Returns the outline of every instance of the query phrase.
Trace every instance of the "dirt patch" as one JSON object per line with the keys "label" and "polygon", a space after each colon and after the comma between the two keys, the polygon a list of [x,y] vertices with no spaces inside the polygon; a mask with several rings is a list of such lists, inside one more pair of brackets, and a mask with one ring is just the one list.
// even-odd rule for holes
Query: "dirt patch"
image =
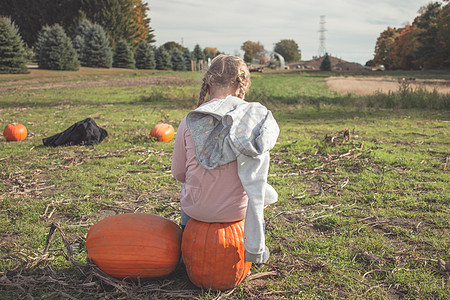
{"label": "dirt patch", "polygon": [[53,77],[46,77],[25,79],[4,81],[0,81],[0,93],[29,90],[35,90],[59,88],[78,88],[101,87],[110,87],[115,86],[119,87],[134,86],[140,87],[166,85],[180,85],[180,86],[193,84],[192,80],[170,75],[147,76],[141,77],[122,77],[104,75],[100,76],[81,77],[77,76]]}
{"label": "dirt patch", "polygon": [[428,79],[405,79],[365,77],[364,78],[350,77],[330,77],[325,80],[330,89],[339,93],[350,93],[360,95],[367,95],[379,93],[397,92],[401,88],[408,87],[414,90],[420,88],[429,91],[433,91],[435,90],[441,94],[450,94],[450,80]]}

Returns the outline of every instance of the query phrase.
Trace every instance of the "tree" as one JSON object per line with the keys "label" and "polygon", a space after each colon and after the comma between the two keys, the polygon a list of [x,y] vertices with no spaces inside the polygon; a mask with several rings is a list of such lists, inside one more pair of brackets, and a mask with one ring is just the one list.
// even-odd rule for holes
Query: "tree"
{"label": "tree", "polygon": [[83,49],[83,65],[88,67],[109,68],[112,66],[112,49],[110,45],[109,40],[102,26],[95,24],[86,35],[85,42]]}
{"label": "tree", "polygon": [[79,70],[79,61],[76,52],[73,47],[70,39],[66,34],[62,26],[56,24],[50,27],[46,25],[38,35],[38,40],[35,49],[36,57],[39,68],[55,70]]}
{"label": "tree", "polygon": [[27,55],[25,50],[23,41],[19,33],[18,29],[15,25],[10,18],[4,17],[0,17],[0,73],[12,74],[25,73],[30,73],[26,65],[27,59]]}
{"label": "tree", "polygon": [[135,67],[135,61],[133,56],[133,52],[128,42],[124,40],[117,42],[116,45],[113,58],[113,67],[120,68],[127,68],[134,69]]}
{"label": "tree", "polygon": [[418,68],[418,61],[415,57],[414,53],[416,48],[416,43],[413,32],[413,27],[408,25],[404,28],[398,29],[397,33],[399,33],[395,39],[393,47],[391,54],[392,56],[392,69],[398,69],[409,70]]}
{"label": "tree", "polygon": [[150,27],[150,19],[147,15],[149,8],[145,0],[34,0],[2,0],[0,3],[0,15],[9,15],[20,28],[20,31],[26,43],[30,46],[35,45],[37,34],[43,26],[59,23],[71,37],[81,20],[86,18],[97,24],[102,25],[111,39],[110,43],[115,44],[116,41],[125,40],[135,47],[142,41],[155,42],[153,31]]}
{"label": "tree", "polygon": [[420,64],[425,68],[433,68],[438,67],[443,59],[438,38],[438,21],[441,5],[439,2],[430,2],[426,7],[422,7],[419,11],[420,15],[413,20],[414,34],[417,42],[417,46],[415,55],[418,59]]}
{"label": "tree", "polygon": [[192,53],[192,58],[197,62],[201,60],[203,61],[205,60],[205,56],[202,50],[199,45],[198,43],[194,48],[193,52]]}
{"label": "tree", "polygon": [[217,48],[211,47],[207,47],[203,49],[204,57],[205,55],[205,60],[211,59],[211,60],[216,56],[217,56],[219,52],[218,53]]}
{"label": "tree", "polygon": [[374,59],[373,60],[376,64],[384,66],[386,70],[390,70],[393,66],[393,51],[394,43],[395,39],[398,35],[397,29],[389,27],[381,33],[376,42]]}
{"label": "tree", "polygon": [[192,69],[192,62],[191,64],[192,59],[192,55],[189,49],[185,48],[183,51],[183,54],[185,62],[185,68],[186,70],[191,71]]}
{"label": "tree", "polygon": [[38,34],[43,27],[49,25],[57,24],[61,25],[70,36],[79,21],[81,5],[82,0],[3,0],[0,3],[0,15],[8,15],[19,26],[21,34],[26,44],[30,47],[36,43]]}
{"label": "tree", "polygon": [[185,62],[183,54],[178,48],[174,48],[171,53],[171,57],[172,69],[175,71],[182,71],[186,70]]}
{"label": "tree", "polygon": [[171,70],[172,68],[171,58],[170,54],[166,51],[164,47],[161,46],[156,49],[155,53],[156,69],[159,70]]}
{"label": "tree", "polygon": [[331,71],[331,63],[330,58],[328,54],[329,53],[325,53],[325,54],[320,65],[320,70],[323,71]]}
{"label": "tree", "polygon": [[447,3],[441,11],[439,15],[438,22],[438,34],[439,48],[441,49],[442,61],[442,67],[450,68],[450,3]]}
{"label": "tree", "polygon": [[139,69],[155,69],[156,67],[155,57],[154,52],[149,42],[144,41],[140,43],[136,51],[135,59],[136,63],[136,67]]}
{"label": "tree", "polygon": [[254,42],[249,40],[245,42],[244,42],[241,48],[244,52],[244,61],[248,63],[251,63],[256,56],[260,53],[264,52],[264,46],[258,42]]}
{"label": "tree", "polygon": [[82,15],[94,22],[102,26],[108,34],[112,45],[121,40],[125,40],[131,44],[135,50],[139,43],[145,40],[150,42],[154,42],[154,36],[149,26],[150,20],[147,16],[148,6],[143,0],[105,0],[101,1],[95,0],[81,0],[82,4],[81,9]]}
{"label": "tree", "polygon": [[180,44],[173,41],[169,41],[162,45],[162,47],[164,47],[166,51],[170,52],[168,53],[172,52],[172,50],[176,48],[181,51],[183,51],[185,48],[181,45]]}
{"label": "tree", "polygon": [[85,43],[85,40],[88,33],[91,29],[93,25],[89,20],[85,19],[81,21],[75,30],[72,40],[72,44],[77,53],[79,61],[83,64],[83,51]]}
{"label": "tree", "polygon": [[275,52],[280,54],[284,58],[286,62],[293,62],[301,60],[301,50],[300,50],[298,45],[294,40],[286,39],[275,44],[274,51]]}

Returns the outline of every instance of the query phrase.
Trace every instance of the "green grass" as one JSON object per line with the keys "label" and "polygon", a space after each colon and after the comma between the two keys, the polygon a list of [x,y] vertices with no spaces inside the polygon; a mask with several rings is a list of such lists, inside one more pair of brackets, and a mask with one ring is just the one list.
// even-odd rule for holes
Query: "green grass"
{"label": "green grass", "polygon": [[[77,299],[120,298],[144,299],[185,297],[211,299],[223,296],[232,299],[269,299],[278,298],[301,299],[392,299],[449,299],[449,272],[441,268],[439,261],[450,262],[449,159],[449,97],[421,91],[402,90],[388,95],[362,96],[336,94],[328,89],[323,79],[334,74],[315,72],[270,72],[252,75],[252,87],[247,99],[264,103],[272,110],[281,130],[279,141],[272,151],[269,181],[279,193],[279,201],[265,209],[267,238],[272,257],[262,269],[252,268],[252,274],[261,273],[265,277],[244,282],[232,291],[220,293],[195,289],[181,266],[167,278],[146,282],[139,287],[130,282],[104,282],[94,275],[89,267],[78,267],[75,262],[85,263],[84,239],[90,227],[103,218],[116,213],[137,212],[156,213],[179,223],[179,183],[172,178],[170,170],[173,141],[158,144],[147,137],[152,126],[159,122],[168,122],[176,128],[185,114],[195,106],[201,74],[110,69],[110,70],[83,69],[79,72],[50,72],[0,76],[0,124],[23,123],[28,129],[28,138],[21,142],[0,142],[0,299],[17,299],[29,297],[56,299],[73,297]],[[71,146],[52,148],[42,146],[42,139],[62,131],[74,123],[90,116],[109,133],[109,137],[97,146]],[[48,256],[42,257],[51,223],[58,223],[65,237],[57,233],[53,237]],[[446,73],[399,74],[387,73],[393,77],[411,76],[449,79]],[[74,264],[66,259],[68,247],[73,251]],[[345,128],[350,131],[350,139],[343,139]]]}

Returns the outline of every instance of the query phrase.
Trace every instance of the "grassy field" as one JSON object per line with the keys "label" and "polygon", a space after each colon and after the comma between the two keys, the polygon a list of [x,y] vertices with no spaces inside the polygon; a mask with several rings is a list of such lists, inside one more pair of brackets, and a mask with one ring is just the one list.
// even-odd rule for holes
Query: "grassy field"
{"label": "grassy field", "polygon": [[[450,236],[449,157],[450,109],[449,96],[399,86],[399,92],[386,95],[358,96],[350,94],[338,94],[329,90],[323,79],[337,74],[314,72],[270,72],[252,75],[252,85],[248,100],[262,102],[273,111],[281,130],[278,142],[271,154],[269,181],[279,193],[279,201],[265,210],[267,239],[271,254],[268,264],[260,269],[253,267],[247,280],[233,290],[218,292],[200,290],[191,284],[182,265],[168,278],[145,282],[120,281],[105,276],[86,264],[85,236],[90,227],[103,218],[119,213],[138,212],[155,213],[179,223],[179,184],[171,177],[170,168],[173,142],[157,143],[148,138],[149,130],[158,122],[168,122],[176,128],[185,114],[194,107],[201,79],[201,74],[110,69],[104,70],[82,68],[79,72],[59,72],[35,70],[26,75],[0,75],[0,126],[14,122],[24,124],[28,130],[28,138],[21,142],[0,142],[0,299],[160,299],[164,298],[235,299],[450,299]],[[91,116],[110,136],[98,146],[43,147],[42,139],[63,131],[74,123]],[[448,74],[418,73],[406,76],[448,79]],[[397,72],[378,76],[405,76]],[[347,128],[351,136],[343,138]]]}

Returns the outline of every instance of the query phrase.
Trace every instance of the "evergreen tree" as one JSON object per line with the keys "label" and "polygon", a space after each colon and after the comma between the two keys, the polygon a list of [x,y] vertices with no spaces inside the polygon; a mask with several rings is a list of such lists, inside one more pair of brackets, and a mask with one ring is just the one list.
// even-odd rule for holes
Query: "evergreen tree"
{"label": "evergreen tree", "polygon": [[329,53],[325,53],[325,55],[321,63],[320,68],[321,71],[331,71],[331,63],[330,58],[328,54]]}
{"label": "evergreen tree", "polygon": [[164,47],[158,47],[155,52],[156,69],[159,70],[171,70],[172,68],[171,58],[170,54],[166,51]]}
{"label": "evergreen tree", "polygon": [[110,68],[112,65],[112,49],[110,45],[109,40],[102,26],[95,24],[91,28],[87,34],[85,40],[82,57],[83,57],[83,66],[102,68]]}
{"label": "evergreen tree", "polygon": [[156,67],[155,57],[154,52],[152,48],[149,43],[144,41],[144,42],[140,43],[136,51],[135,59],[136,63],[136,67],[139,69],[155,69]]}
{"label": "evergreen tree", "polygon": [[80,23],[75,30],[72,40],[72,42],[73,46],[77,53],[80,63],[84,62],[83,61],[83,49],[85,42],[85,40],[86,36],[91,29],[93,25],[89,20],[85,19],[84,20],[80,22]]}
{"label": "evergreen tree", "polygon": [[175,71],[182,71],[186,70],[185,66],[185,62],[183,54],[178,48],[174,48],[171,53],[171,55],[172,69]]}
{"label": "evergreen tree", "polygon": [[134,69],[135,67],[135,61],[134,59],[132,50],[129,44],[124,40],[120,40],[116,45],[113,60],[113,67],[120,68],[129,68]]}
{"label": "evergreen tree", "polygon": [[23,43],[22,39],[17,28],[10,18],[0,17],[0,73],[29,73],[28,69],[26,66],[27,57],[25,49]]}
{"label": "evergreen tree", "polygon": [[62,26],[56,24],[50,27],[44,27],[38,37],[38,41],[35,50],[37,60],[39,68],[57,70],[79,70],[79,64],[76,52],[73,47],[70,39],[66,34]]}
{"label": "evergreen tree", "polygon": [[193,70],[192,69],[191,60],[192,60],[192,56],[190,50],[186,48],[183,50],[183,54],[185,62],[185,69],[189,71]]}
{"label": "evergreen tree", "polygon": [[204,61],[205,60],[205,56],[204,53],[198,44],[194,47],[194,49],[192,54],[192,58],[196,61],[198,62],[200,60]]}

